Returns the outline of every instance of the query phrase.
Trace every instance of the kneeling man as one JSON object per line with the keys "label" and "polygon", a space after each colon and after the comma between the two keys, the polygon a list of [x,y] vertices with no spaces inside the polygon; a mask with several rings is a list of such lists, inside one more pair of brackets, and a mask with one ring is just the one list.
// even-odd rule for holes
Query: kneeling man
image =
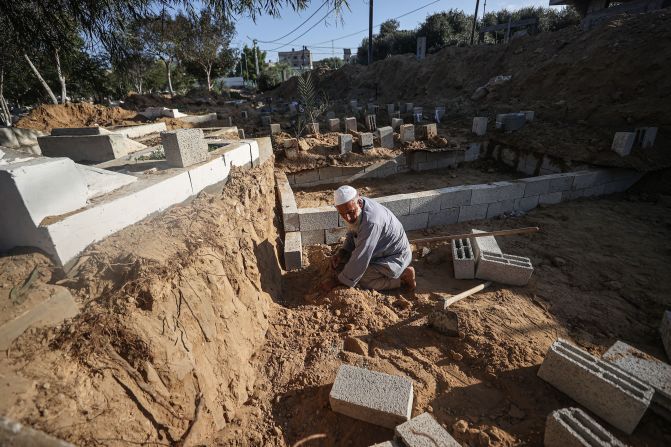
{"label": "kneeling man", "polygon": [[[342,186],[335,191],[335,207],[349,229],[342,247],[331,259],[331,265],[338,275],[322,285],[326,291],[340,284],[351,287],[358,286],[366,289],[385,290],[403,287],[411,290],[416,287],[414,267],[410,267],[412,256],[410,245],[402,225],[390,210],[372,199],[360,197],[355,189],[350,186]],[[342,271],[338,268],[344,264]]]}

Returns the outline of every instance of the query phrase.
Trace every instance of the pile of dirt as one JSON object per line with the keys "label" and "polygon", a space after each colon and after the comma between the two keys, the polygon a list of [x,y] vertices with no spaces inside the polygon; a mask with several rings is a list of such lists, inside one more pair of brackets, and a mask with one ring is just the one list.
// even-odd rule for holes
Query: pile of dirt
{"label": "pile of dirt", "polygon": [[138,124],[147,120],[135,112],[116,107],[110,108],[105,106],[88,103],[68,103],[59,105],[49,104],[44,104],[32,110],[27,116],[23,117],[16,123],[16,127],[36,129],[47,133],[56,128],[102,126],[129,125]]}
{"label": "pile of dirt", "polygon": [[[671,79],[666,74],[671,63],[671,47],[664,43],[671,40],[671,29],[667,26],[671,13],[668,9],[648,13],[624,16],[586,32],[573,28],[514,39],[509,45],[483,45],[471,47],[448,47],[418,62],[411,54],[393,56],[368,66],[346,66],[334,72],[326,72],[316,79],[317,85],[331,98],[373,100],[380,104],[406,101],[427,107],[444,104],[447,108],[445,121],[469,130],[473,116],[489,116],[491,124],[497,113],[534,110],[537,118],[526,134],[513,133],[508,143],[527,149],[531,143],[535,150],[561,154],[564,158],[620,166],[631,166],[631,162],[609,151],[614,133],[642,126],[660,127],[656,147],[659,156],[650,156],[651,151],[641,151],[628,159],[640,157],[634,168],[649,170],[671,165],[669,152],[671,120],[668,108]],[[474,91],[498,75],[511,75],[511,80],[503,83],[481,100],[470,99]],[[276,89],[275,96],[288,98],[296,95],[296,79],[291,79]],[[538,120],[548,124],[537,134]]]}
{"label": "pile of dirt", "polygon": [[[275,251],[276,237],[274,181],[272,163],[244,172],[234,170],[224,190],[212,195],[203,193],[190,204],[178,207],[125,229],[88,249],[73,272],[57,282],[75,294],[81,306],[80,315],[56,328],[28,331],[18,338],[0,361],[2,388],[12,392],[0,401],[0,413],[82,446],[144,444],[194,445],[231,422],[240,406],[247,402],[259,374],[250,364],[264,340],[272,300],[280,290],[281,273]],[[13,284],[35,264],[46,269],[42,255],[12,255],[0,259],[0,284]],[[39,275],[43,279],[58,279],[57,275]]]}

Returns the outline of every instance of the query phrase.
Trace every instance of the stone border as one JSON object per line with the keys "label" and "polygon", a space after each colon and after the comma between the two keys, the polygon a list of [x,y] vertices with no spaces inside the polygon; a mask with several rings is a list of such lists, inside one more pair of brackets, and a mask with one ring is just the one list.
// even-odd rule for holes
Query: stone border
{"label": "stone border", "polygon": [[[438,226],[476,220],[493,218],[511,211],[529,211],[540,205],[554,204],[584,197],[592,197],[625,191],[640,179],[642,175],[634,171],[618,169],[595,169],[525,178],[513,181],[503,181],[485,184],[465,185],[418,192],[380,197],[374,199],[389,208],[402,223],[406,231],[418,230]],[[344,222],[340,219],[335,209],[329,206],[316,208],[298,208],[299,229],[303,245],[326,243],[335,243],[346,231]]]}

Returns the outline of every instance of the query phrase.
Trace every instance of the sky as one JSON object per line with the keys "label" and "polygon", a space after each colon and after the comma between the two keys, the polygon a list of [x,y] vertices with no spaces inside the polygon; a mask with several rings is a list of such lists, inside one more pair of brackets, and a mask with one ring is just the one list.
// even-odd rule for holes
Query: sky
{"label": "sky", "polygon": [[[344,7],[340,21],[333,12],[322,22],[318,23],[329,11],[329,5],[320,8],[324,0],[312,0],[310,6],[305,10],[298,13],[289,8],[283,10],[279,19],[266,16],[259,17],[255,22],[248,18],[238,18],[236,22],[237,35],[232,45],[240,48],[246,44],[251,47],[252,43],[251,39],[258,39],[260,49],[267,51],[267,60],[277,62],[277,51],[289,51],[293,48],[300,49],[305,44],[313,52],[313,60],[320,60],[331,56],[342,57],[344,48],[351,48],[354,55],[362,39],[368,35],[368,15],[369,5],[367,0],[349,0],[349,10]],[[373,24],[378,25],[386,20],[400,16],[426,5],[425,7],[398,19],[402,29],[414,29],[429,15],[454,8],[463,10],[468,14],[473,14],[475,7],[475,0],[418,0],[414,1],[402,0],[374,0]],[[549,0],[480,0],[479,17],[482,16],[484,6],[488,12],[503,9],[517,9],[527,6],[539,6],[548,7]],[[283,38],[278,39],[293,30],[314,13],[313,17],[294,32]],[[374,26],[373,34],[379,32],[379,26]],[[340,38],[354,33],[356,35]],[[315,24],[314,28],[308,31]]]}

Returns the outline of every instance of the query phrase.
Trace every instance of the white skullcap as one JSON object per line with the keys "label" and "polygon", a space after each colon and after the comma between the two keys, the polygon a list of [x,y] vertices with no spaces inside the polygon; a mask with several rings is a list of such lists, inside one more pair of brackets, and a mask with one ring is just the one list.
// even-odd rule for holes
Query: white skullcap
{"label": "white skullcap", "polygon": [[345,185],[340,187],[335,191],[334,196],[335,206],[338,206],[348,202],[357,198],[358,195],[356,189],[347,185]]}

